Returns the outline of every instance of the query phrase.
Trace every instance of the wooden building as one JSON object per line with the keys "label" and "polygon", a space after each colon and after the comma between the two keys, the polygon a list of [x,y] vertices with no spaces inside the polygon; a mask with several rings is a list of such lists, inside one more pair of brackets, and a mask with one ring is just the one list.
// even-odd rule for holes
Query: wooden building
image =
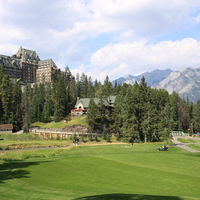
{"label": "wooden building", "polygon": [[0,124],[0,133],[12,133],[13,129],[13,125],[11,124]]}

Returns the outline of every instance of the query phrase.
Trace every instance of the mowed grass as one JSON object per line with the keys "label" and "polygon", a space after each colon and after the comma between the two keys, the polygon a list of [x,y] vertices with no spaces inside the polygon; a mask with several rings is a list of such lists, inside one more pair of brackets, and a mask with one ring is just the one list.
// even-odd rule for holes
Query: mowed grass
{"label": "mowed grass", "polygon": [[82,125],[88,127],[88,123],[86,121],[86,116],[80,116],[72,118],[70,121],[65,122],[63,121],[59,122],[55,122],[53,121],[49,123],[45,123],[37,122],[31,124],[32,127],[48,128],[64,128],[64,127],[76,124]]}
{"label": "mowed grass", "polygon": [[182,143],[200,143],[200,140],[191,139],[185,138],[187,139],[183,138],[178,138],[178,141]]}
{"label": "mowed grass", "polygon": [[[196,153],[190,153],[184,150],[174,146],[170,146],[168,152],[161,152],[155,151],[159,144],[136,144],[132,145],[120,144],[111,144],[109,145],[85,146],[80,146],[69,149],[62,149],[62,151],[54,150],[47,150],[46,154],[45,150],[25,152],[31,157],[20,161],[16,161],[16,154],[21,154],[21,152],[11,152],[13,155],[13,160],[7,161],[1,161],[0,168],[0,183],[1,199],[78,199],[82,200],[123,199],[145,199],[153,200],[164,199],[171,200],[194,199],[199,199],[200,195],[200,175],[199,171],[200,161],[200,154]],[[38,154],[38,157],[30,156]],[[39,156],[40,154],[45,156]]]}

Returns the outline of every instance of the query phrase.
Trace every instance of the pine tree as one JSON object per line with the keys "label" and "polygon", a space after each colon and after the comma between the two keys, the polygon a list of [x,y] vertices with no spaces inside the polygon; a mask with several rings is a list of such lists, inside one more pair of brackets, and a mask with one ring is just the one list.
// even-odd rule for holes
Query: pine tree
{"label": "pine tree", "polygon": [[92,79],[90,76],[88,79],[88,98],[94,98],[95,97],[95,93],[93,84]]}
{"label": "pine tree", "polygon": [[39,104],[38,99],[38,89],[39,91],[38,86],[39,85],[35,84],[33,89],[33,93],[32,106],[32,121],[34,122],[39,121],[38,113],[38,109],[39,105],[37,104]]}
{"label": "pine tree", "polygon": [[14,124],[13,125],[13,131],[16,131],[21,130],[23,124],[22,121],[22,111],[21,107],[22,97],[22,93],[20,85],[18,82],[13,82],[12,86],[11,99],[12,99],[11,102],[11,109],[10,107],[11,112],[10,123]]}
{"label": "pine tree", "polygon": [[31,102],[31,89],[29,84],[26,84],[22,97],[22,106],[23,122],[23,131],[25,132],[29,132],[29,130],[31,122],[32,117],[31,108],[32,107]]}
{"label": "pine tree", "polygon": [[112,94],[112,85],[110,81],[109,82],[109,78],[107,75],[106,78],[104,82],[104,85],[102,87],[102,92],[103,96],[107,98],[108,97]]}
{"label": "pine tree", "polygon": [[141,141],[142,141],[146,142],[147,140],[148,135],[150,126],[150,115],[151,109],[150,96],[148,91],[147,82],[146,84],[145,80],[144,76],[143,76],[139,85],[139,104],[138,102],[139,108],[139,112],[140,118],[139,116],[140,126],[140,137]]}
{"label": "pine tree", "polygon": [[126,94],[124,98],[124,103],[123,105],[124,107],[121,114],[123,119],[123,124],[120,130],[121,130],[124,140],[125,140],[132,143],[136,141],[139,141],[140,138],[139,133],[140,128],[139,125],[138,106],[138,98],[137,94],[139,93],[137,91],[138,89],[136,85],[135,88],[128,88]]}
{"label": "pine tree", "polygon": [[76,78],[76,86],[75,84],[76,88],[76,97],[82,98],[81,97],[81,83],[79,73],[77,73]]}
{"label": "pine tree", "polygon": [[45,99],[43,111],[43,122],[49,122],[51,121],[51,117],[53,114],[53,106],[52,108],[53,103],[51,97],[51,86],[49,85],[47,85],[45,89]]}
{"label": "pine tree", "polygon": [[93,98],[90,98],[89,104],[87,112],[87,121],[89,125],[90,125],[92,129],[95,129],[97,125],[96,118],[97,104],[96,106],[95,102]]}
{"label": "pine tree", "polygon": [[[0,123],[3,123],[3,113],[2,102],[1,95],[0,97]],[[2,83],[2,79],[4,75],[3,69],[1,64],[0,67],[0,88]]]}
{"label": "pine tree", "polygon": [[64,118],[65,116],[66,94],[66,87],[65,76],[66,75],[62,74],[59,76],[58,83],[56,85],[54,97],[54,105],[55,103],[54,112],[54,121],[57,122]]}
{"label": "pine tree", "polygon": [[190,133],[192,133],[191,130],[193,128],[195,132],[200,132],[200,98],[195,105],[193,107],[193,118],[190,124],[191,125],[190,129]]}
{"label": "pine tree", "polygon": [[11,100],[11,86],[9,78],[7,75],[3,75],[0,87],[0,93],[2,106],[3,112],[3,121],[4,123],[8,123],[9,121],[10,114]]}

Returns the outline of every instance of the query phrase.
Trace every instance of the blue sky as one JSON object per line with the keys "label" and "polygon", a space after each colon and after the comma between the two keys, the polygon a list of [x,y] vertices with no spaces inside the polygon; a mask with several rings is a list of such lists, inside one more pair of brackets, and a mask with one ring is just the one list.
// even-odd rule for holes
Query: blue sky
{"label": "blue sky", "polygon": [[13,55],[18,50],[20,46],[37,52],[41,59],[45,59],[52,58],[59,68],[69,67],[73,75],[84,73],[92,77],[93,80],[97,79],[103,81],[108,74],[110,81],[111,81],[128,74],[137,75],[147,71],[152,71],[156,69],[169,69],[176,70],[182,67],[200,67],[200,0],[91,0],[0,0],[0,54],[9,55]]}

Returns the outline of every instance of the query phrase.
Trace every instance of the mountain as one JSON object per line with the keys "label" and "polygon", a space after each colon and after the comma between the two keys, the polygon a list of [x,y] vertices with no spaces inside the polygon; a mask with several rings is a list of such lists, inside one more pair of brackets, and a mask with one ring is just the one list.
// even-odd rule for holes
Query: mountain
{"label": "mountain", "polygon": [[117,81],[117,84],[121,84],[120,85],[124,84],[124,83],[133,85],[136,81],[137,81],[139,80],[135,77],[131,75],[126,75],[126,76],[119,78],[113,81],[112,82],[113,86]]}
{"label": "mountain", "polygon": [[137,76],[127,75],[116,80],[112,82],[113,86],[116,81],[119,85],[125,83],[133,85],[135,81],[140,82],[140,81],[143,75],[144,76],[148,86],[151,86],[152,88],[163,89],[167,90],[170,94],[174,91],[178,93],[181,97],[185,99],[189,98],[189,100],[195,103],[196,103],[199,98],[200,100],[200,68],[184,67],[178,70],[174,71],[170,70],[172,69],[161,70],[157,69],[151,72],[146,72],[142,74]]}
{"label": "mountain", "polygon": [[151,86],[157,83],[158,83],[166,78],[172,71],[171,69],[161,70],[157,69],[151,72],[147,72],[143,73],[142,74],[137,76],[127,75],[118,79],[117,79],[113,81],[112,82],[113,86],[114,85],[116,81],[118,84],[122,84],[125,83],[133,85],[136,81],[139,82],[140,82],[141,78],[144,76],[148,86]]}
{"label": "mountain", "polygon": [[172,71],[171,69],[161,70],[157,69],[155,70],[150,72],[146,72],[140,75],[136,76],[136,78],[140,81],[143,76],[145,77],[145,81],[146,81],[148,86],[152,86],[157,83],[161,82],[163,80],[167,77],[169,76],[169,75]]}
{"label": "mountain", "polygon": [[163,80],[161,82],[157,83],[152,86],[154,88],[167,90],[170,94],[174,91],[178,93],[181,97],[185,99],[189,98],[189,100],[195,102],[199,99],[200,99],[200,68],[184,67],[176,71],[171,72],[168,77],[167,77]]}

